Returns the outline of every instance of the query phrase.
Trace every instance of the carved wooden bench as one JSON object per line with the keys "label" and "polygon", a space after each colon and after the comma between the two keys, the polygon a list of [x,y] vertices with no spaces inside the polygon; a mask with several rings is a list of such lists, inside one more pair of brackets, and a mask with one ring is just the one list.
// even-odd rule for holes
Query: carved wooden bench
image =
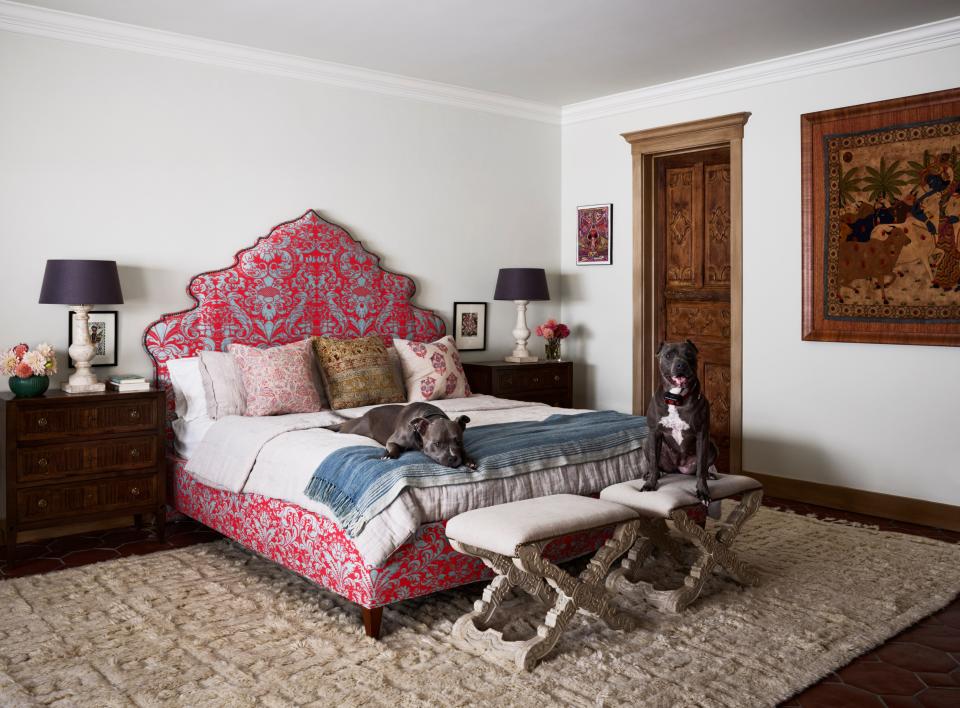
{"label": "carved wooden bench", "polygon": [[[716,501],[740,495],[741,499],[724,521],[715,525],[712,533],[696,524],[687,513],[687,509],[701,504],[695,494],[695,479],[687,475],[673,474],[662,477],[657,491],[641,491],[643,480],[635,480],[610,486],[601,491],[601,499],[630,507],[640,515],[641,536],[618,568],[609,574],[606,581],[607,589],[633,599],[643,599],[658,608],[672,612],[680,612],[696,600],[713,569],[718,565],[736,580],[745,585],[757,584],[757,574],[736,556],[731,547],[742,526],[759,508],[763,494],[762,485],[752,478],[739,475],[719,475],[709,483],[712,500]],[[669,533],[666,521],[671,521],[676,532],[695,546],[698,554],[681,587],[671,590],[656,590],[648,583],[639,582],[638,574],[643,563],[656,547],[682,564],[682,549]]]}
{"label": "carved wooden bench", "polygon": [[[588,497],[562,494],[513,502],[465,512],[450,520],[446,528],[447,537],[456,550],[479,558],[497,573],[471,611],[456,621],[452,632],[454,640],[466,648],[497,653],[520,669],[529,670],[554,647],[569,622],[579,610],[598,616],[614,629],[633,629],[637,619],[613,605],[604,586],[604,580],[611,565],[634,544],[641,524],[636,512],[622,505]],[[550,608],[534,637],[520,641],[505,641],[501,632],[491,627],[495,612],[513,588],[520,588]],[[564,535],[616,525],[613,535],[596,553],[579,577],[574,577],[543,557],[543,550],[549,541]]]}
{"label": "carved wooden bench", "polygon": [[[471,611],[459,618],[452,630],[454,641],[465,648],[496,653],[522,670],[531,670],[556,644],[571,619],[579,610],[599,617],[615,629],[634,629],[639,623],[636,616],[610,602],[614,594],[650,602],[661,609],[678,612],[697,599],[710,573],[718,564],[743,584],[755,584],[757,575],[737,558],[730,547],[745,521],[756,512],[762,498],[762,485],[745,476],[720,475],[709,484],[714,501],[741,495],[741,501],[712,534],[699,526],[688,516],[687,508],[699,506],[694,479],[684,475],[663,476],[658,491],[641,492],[642,479],[605,488],[598,499],[566,494],[524,500],[468,511],[451,519],[445,530],[454,549],[479,558],[497,573]],[[699,554],[681,588],[661,592],[638,580],[638,570],[655,547],[682,563],[682,549],[666,526],[669,519],[678,533],[694,544]],[[536,635],[526,640],[508,641],[492,625],[495,613],[513,588],[519,588],[549,607]],[[577,578],[542,557],[544,548],[552,540],[564,535],[614,525],[613,536],[600,548]],[[627,556],[620,567],[607,575],[611,565],[627,551]]]}

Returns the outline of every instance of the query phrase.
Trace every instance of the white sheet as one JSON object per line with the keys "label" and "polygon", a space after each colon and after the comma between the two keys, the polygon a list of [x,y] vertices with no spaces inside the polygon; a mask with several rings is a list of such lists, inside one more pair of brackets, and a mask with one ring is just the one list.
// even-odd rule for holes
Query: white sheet
{"label": "white sheet", "polygon": [[[186,469],[206,485],[238,493],[243,491],[251,470],[257,465],[259,456],[269,442],[293,431],[315,429],[335,424],[345,420],[332,411],[268,416],[226,416],[215,421],[188,460]],[[329,436],[336,437],[331,431],[322,431]]]}
{"label": "white sheet", "polygon": [[172,423],[174,434],[174,446],[178,456],[189,460],[195,453],[206,434],[216,421],[205,415],[192,420],[177,418]]}
{"label": "white sheet", "polygon": [[[311,425],[309,420],[288,420],[299,416],[276,416],[271,419],[246,419],[265,422],[241,424],[246,433],[240,441],[237,424],[221,426],[229,417],[216,422],[186,469],[207,485],[282,499],[322,515],[333,518],[325,506],[306,497],[303,492],[319,463],[335,449],[356,445],[379,446],[376,442],[366,437],[336,433]],[[354,542],[367,564],[380,565],[424,523],[441,520],[470,509],[513,500],[563,492],[585,494],[594,493],[611,484],[635,478],[638,474],[639,452],[600,462],[542,471],[507,479],[424,489],[407,489],[385,511],[369,522]],[[451,415],[465,414],[471,418],[470,426],[519,421],[542,420],[554,414],[575,414],[583,411],[476,395],[467,398],[431,402]],[[372,407],[336,411],[345,418],[357,418]],[[252,461],[250,452],[253,448],[259,448]]]}

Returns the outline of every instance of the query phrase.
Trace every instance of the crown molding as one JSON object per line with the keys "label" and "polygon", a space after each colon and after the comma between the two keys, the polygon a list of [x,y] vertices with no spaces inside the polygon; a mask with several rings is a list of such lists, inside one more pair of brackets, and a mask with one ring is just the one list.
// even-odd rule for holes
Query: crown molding
{"label": "crown molding", "polygon": [[822,48],[709,73],[563,106],[561,110],[563,126],[665,104],[703,97],[872,63],[953,46],[960,44],[960,16]]}
{"label": "crown molding", "polygon": [[560,107],[499,94],[357,67],[170,32],[13,2],[0,0],[0,30],[164,57],[359,90],[553,124],[560,123]]}

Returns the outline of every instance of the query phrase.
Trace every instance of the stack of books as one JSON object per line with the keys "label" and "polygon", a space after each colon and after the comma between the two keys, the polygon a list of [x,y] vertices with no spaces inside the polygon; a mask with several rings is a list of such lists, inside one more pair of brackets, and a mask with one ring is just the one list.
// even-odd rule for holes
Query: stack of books
{"label": "stack of books", "polygon": [[129,392],[146,391],[150,390],[150,385],[145,377],[137,375],[114,375],[109,378],[107,384],[109,389],[114,391],[123,392]]}

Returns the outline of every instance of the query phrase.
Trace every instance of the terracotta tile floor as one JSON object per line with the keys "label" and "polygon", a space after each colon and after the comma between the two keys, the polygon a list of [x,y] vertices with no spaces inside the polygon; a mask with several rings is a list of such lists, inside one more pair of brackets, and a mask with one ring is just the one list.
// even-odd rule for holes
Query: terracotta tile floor
{"label": "terracotta tile floor", "polygon": [[[788,700],[783,708],[909,708],[960,708],[960,602],[960,598],[943,609],[829,675],[820,682]],[[221,535],[193,521],[184,519],[168,522],[165,543],[156,542],[148,529],[125,528],[18,545],[18,563],[11,570],[0,560],[0,578],[37,574],[130,555],[142,554],[216,540]],[[763,501],[766,506],[789,509],[802,514],[813,514],[821,518],[838,518],[876,525],[885,530],[918,535],[959,543],[960,533],[896,522],[773,498]]]}

